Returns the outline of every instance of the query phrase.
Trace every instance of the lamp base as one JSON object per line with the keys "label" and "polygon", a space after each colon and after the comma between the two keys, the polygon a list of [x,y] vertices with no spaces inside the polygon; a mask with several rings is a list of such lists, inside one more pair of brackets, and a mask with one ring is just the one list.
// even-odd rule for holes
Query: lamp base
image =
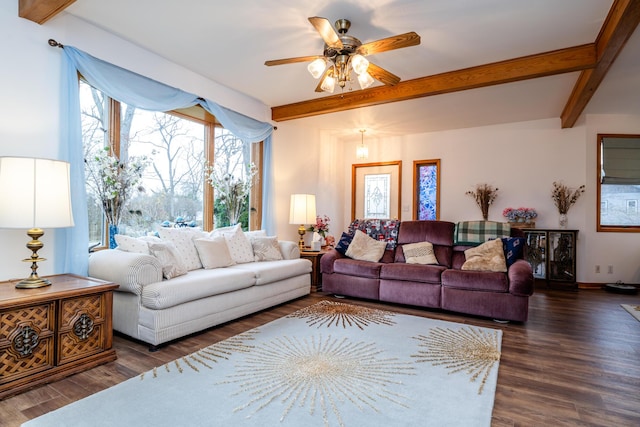
{"label": "lamp base", "polygon": [[298,230],[300,237],[298,244],[300,252],[301,251],[303,251],[305,247],[304,240],[304,236],[306,232],[305,226],[301,224]]}
{"label": "lamp base", "polygon": [[41,278],[36,275],[35,277],[31,276],[28,278],[22,280],[15,285],[15,288],[22,289],[31,289],[44,287],[52,285],[49,279]]}

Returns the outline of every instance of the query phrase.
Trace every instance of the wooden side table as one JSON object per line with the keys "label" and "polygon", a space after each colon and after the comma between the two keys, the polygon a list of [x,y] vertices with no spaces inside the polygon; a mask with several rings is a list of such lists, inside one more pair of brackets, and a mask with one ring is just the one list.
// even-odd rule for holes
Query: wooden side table
{"label": "wooden side table", "polygon": [[320,270],[320,261],[323,255],[329,251],[329,249],[325,247],[318,251],[313,251],[305,250],[301,251],[300,257],[305,259],[309,259],[312,263],[311,282],[311,291],[313,292],[322,290],[322,278]]}
{"label": "wooden side table", "polygon": [[112,320],[113,291],[118,285],[100,280],[67,274],[47,277],[53,285],[35,289],[15,289],[16,280],[0,282],[0,399],[17,394],[35,386],[54,381],[70,375],[116,359],[116,353],[112,346],[113,337]]}

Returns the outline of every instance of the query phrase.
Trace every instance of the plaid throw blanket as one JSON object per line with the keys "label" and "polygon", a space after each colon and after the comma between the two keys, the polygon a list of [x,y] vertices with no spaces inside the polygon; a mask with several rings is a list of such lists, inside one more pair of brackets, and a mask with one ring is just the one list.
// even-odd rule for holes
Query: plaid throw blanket
{"label": "plaid throw blanket", "polygon": [[488,221],[465,221],[457,223],[455,228],[454,243],[456,245],[477,245],[485,242],[491,239],[506,237],[511,236],[511,228],[508,223]]}
{"label": "plaid throw blanket", "polygon": [[355,231],[359,229],[372,238],[377,240],[386,242],[386,249],[394,249],[397,244],[398,232],[400,224],[400,220],[392,219],[355,219],[350,225],[347,232],[352,236],[354,235]]}

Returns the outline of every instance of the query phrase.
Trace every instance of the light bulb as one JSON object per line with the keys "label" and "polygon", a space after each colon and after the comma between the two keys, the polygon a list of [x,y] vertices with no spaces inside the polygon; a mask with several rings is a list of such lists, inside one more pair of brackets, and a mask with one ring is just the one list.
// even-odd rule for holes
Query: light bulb
{"label": "light bulb", "polygon": [[308,65],[308,70],[312,76],[316,79],[320,77],[323,74],[326,67],[326,63],[324,59],[322,58],[317,58]]}
{"label": "light bulb", "polygon": [[368,67],[369,65],[369,61],[363,56],[359,54],[358,54],[351,56],[351,64],[353,69],[356,73],[356,74],[360,75],[363,73],[367,72]]}
{"label": "light bulb", "polygon": [[367,88],[373,84],[374,83],[374,79],[372,78],[368,72],[361,73],[363,74],[358,75],[358,81],[360,85],[361,89],[363,89]]}

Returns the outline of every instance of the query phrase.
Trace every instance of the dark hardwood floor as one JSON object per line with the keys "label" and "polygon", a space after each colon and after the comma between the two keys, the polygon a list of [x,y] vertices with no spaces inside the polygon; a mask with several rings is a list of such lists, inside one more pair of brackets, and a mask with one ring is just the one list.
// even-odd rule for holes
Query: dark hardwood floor
{"label": "dark hardwood floor", "polygon": [[[493,416],[492,426],[640,426],[640,323],[622,308],[619,304],[640,304],[640,296],[617,295],[598,290],[583,290],[573,292],[538,289],[531,299],[529,322],[500,324],[490,320],[449,313],[347,299],[343,301],[415,315],[494,328],[503,329],[502,353]],[[145,345],[117,335],[113,341],[119,357],[116,361],[0,401],[0,425],[12,427],[125,380],[140,373],[218,341],[281,317],[327,297],[318,293],[206,331],[163,346],[158,352],[150,353]]]}

